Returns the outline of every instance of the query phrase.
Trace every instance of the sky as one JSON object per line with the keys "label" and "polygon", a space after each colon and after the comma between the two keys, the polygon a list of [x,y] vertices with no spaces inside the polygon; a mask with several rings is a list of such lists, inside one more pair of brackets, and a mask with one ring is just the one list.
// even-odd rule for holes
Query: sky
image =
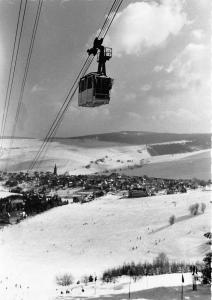
{"label": "sky", "polygon": [[[143,131],[188,133],[195,132],[210,132],[211,106],[211,92],[210,88],[211,78],[210,20],[211,0],[154,0],[146,1],[124,0],[122,5],[104,41],[104,45],[113,48],[113,58],[107,62],[107,75],[114,78],[110,104],[95,108],[86,108],[78,107],[76,94],[56,135],[67,137],[97,133],[132,130]],[[26,83],[20,117],[16,132],[16,136],[45,137],[70,88],[87,56],[86,50],[90,47],[112,4],[113,0],[44,0],[34,46],[28,75]],[[20,0],[0,0],[0,121],[2,117],[11,57]],[[5,134],[10,136],[14,120],[33,26],[38,0],[28,0],[16,70],[6,126]],[[95,59],[88,72],[97,70],[97,64]]]}

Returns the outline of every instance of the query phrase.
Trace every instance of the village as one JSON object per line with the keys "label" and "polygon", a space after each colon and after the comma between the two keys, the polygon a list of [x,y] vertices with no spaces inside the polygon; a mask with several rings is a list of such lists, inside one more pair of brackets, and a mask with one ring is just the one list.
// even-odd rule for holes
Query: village
{"label": "village", "polygon": [[0,192],[0,223],[9,223],[13,224],[17,223],[28,216],[37,214],[57,206],[66,205],[70,203],[84,203],[89,202],[108,193],[118,194],[122,197],[128,198],[145,197],[157,195],[161,195],[181,193],[185,193],[189,190],[204,187],[212,182],[195,179],[188,180],[182,179],[167,179],[142,176],[129,176],[117,173],[105,174],[81,175],[58,174],[56,164],[52,172],[35,172],[31,174],[22,172],[12,173],[2,172],[0,178],[2,189]]}

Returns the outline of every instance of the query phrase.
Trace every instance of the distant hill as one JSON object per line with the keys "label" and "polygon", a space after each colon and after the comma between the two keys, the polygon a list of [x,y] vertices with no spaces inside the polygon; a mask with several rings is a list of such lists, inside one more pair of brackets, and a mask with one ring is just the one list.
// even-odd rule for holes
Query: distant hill
{"label": "distant hill", "polygon": [[[113,142],[134,145],[148,144],[149,145],[153,144],[168,143],[180,141],[179,142],[181,145],[184,140],[187,148],[185,152],[197,150],[202,149],[207,149],[211,147],[211,134],[206,133],[206,134],[195,133],[193,134],[188,134],[166,133],[151,132],[139,131],[123,131],[117,132],[98,134],[81,136],[76,137],[64,138],[61,139],[82,140],[89,139],[107,142]],[[173,147],[177,147],[177,145],[173,145]],[[157,150],[160,152],[158,146]],[[59,138],[55,138],[58,140]]]}
{"label": "distant hill", "polygon": [[[12,138],[15,140],[16,139],[35,139],[37,138],[31,137],[25,137],[21,136],[17,136]],[[2,139],[10,139],[13,137],[10,136],[3,136]]]}
{"label": "distant hill", "polygon": [[[88,174],[99,172],[119,171],[125,169],[142,174],[148,174],[150,168],[158,162],[162,164],[153,168],[153,172],[157,172],[158,176],[167,176],[174,179],[176,174],[180,178],[184,178],[186,173],[186,178],[191,178],[195,176],[202,179],[210,177],[210,164],[211,158],[210,154],[211,142],[211,134],[181,134],[129,131],[124,131],[101,134],[97,134],[71,138],[55,138],[49,147],[45,157],[41,157],[42,164],[38,164],[37,169],[42,170],[51,170],[56,163],[60,172],[70,172],[70,174]],[[9,171],[27,170],[42,144],[42,139],[24,139],[19,138],[14,140],[13,146],[10,152],[10,160],[7,159],[7,150],[10,143],[5,143],[0,159],[0,170],[5,167],[7,161]],[[203,155],[202,152],[207,152],[207,156],[193,160],[192,155],[197,154]],[[183,161],[183,157],[192,156],[188,162]],[[170,161],[174,160],[174,164],[166,161]],[[164,173],[160,170],[164,167]],[[177,160],[177,167],[175,164]]]}

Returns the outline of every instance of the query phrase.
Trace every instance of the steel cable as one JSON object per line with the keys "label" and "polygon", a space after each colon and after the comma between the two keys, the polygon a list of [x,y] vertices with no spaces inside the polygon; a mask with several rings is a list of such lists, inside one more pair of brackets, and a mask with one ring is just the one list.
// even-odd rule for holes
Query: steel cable
{"label": "steel cable", "polygon": [[[88,56],[84,64],[67,95],[64,102],[61,107],[58,113],[47,134],[43,142],[28,169],[28,171],[31,171],[35,166],[40,158],[48,143],[55,135],[57,130],[61,123],[65,113],[67,110],[75,94],[78,87],[77,85],[76,85],[80,77],[84,76],[93,60],[94,56],[90,59],[90,56]],[[105,37],[121,5],[123,1],[124,0],[115,1],[117,0],[115,0],[109,12],[100,32],[97,38],[101,38],[101,34],[103,34],[103,38]]]}
{"label": "steel cable", "polygon": [[11,97],[11,96],[13,85],[15,73],[17,63],[17,59],[19,51],[21,38],[22,37],[23,27],[25,16],[27,4],[28,0],[26,0],[24,7],[24,9],[22,17],[21,26],[18,40],[17,49],[15,57],[14,68],[13,66],[12,77],[10,87],[8,90],[9,95],[6,99],[5,111],[3,121],[2,119],[1,137],[1,149],[2,147],[2,140],[5,132],[5,128],[7,120],[8,113]]}
{"label": "steel cable", "polygon": [[9,76],[6,90],[6,94],[4,103],[4,107],[3,111],[2,120],[0,135],[1,143],[1,147],[2,149],[3,130],[3,126],[5,118],[5,115],[7,103],[8,93],[10,84],[12,69],[14,57],[16,45],[17,37],[17,35],[19,27],[21,12],[22,4],[23,0],[21,0],[18,13],[18,18],[16,27],[14,43],[13,42],[13,47],[12,54],[10,62]]}
{"label": "steel cable", "polygon": [[10,155],[11,150],[15,134],[16,128],[18,121],[20,113],[21,106],[23,101],[23,98],[25,87],[26,82],[29,69],[34,43],[37,30],[40,16],[43,2],[43,0],[39,0],[35,19],[33,27],[33,31],[32,34],[26,63],[23,77],[22,82],[20,93],[18,101],[18,105],[16,111],[15,119],[13,124],[12,133],[10,140],[9,152],[8,153],[6,161],[6,167],[5,167],[7,170],[8,163],[8,159]]}

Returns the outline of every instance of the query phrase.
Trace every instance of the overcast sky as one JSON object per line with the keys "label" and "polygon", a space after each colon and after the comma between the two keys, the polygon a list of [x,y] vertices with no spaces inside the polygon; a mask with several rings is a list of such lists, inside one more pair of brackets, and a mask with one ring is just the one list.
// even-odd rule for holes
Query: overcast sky
{"label": "overcast sky", "polygon": [[[77,106],[77,94],[67,112],[57,134],[61,136],[74,136],[95,133],[126,130],[173,132],[210,132],[211,109],[210,96],[210,22],[211,0],[173,0],[137,1],[125,0],[103,44],[113,48],[113,57],[107,64],[107,74],[115,79],[110,104],[96,108],[82,108]],[[47,132],[67,93],[86,58],[86,49],[91,46],[97,31],[103,24],[106,12],[110,9],[113,0],[46,0],[43,5],[26,85],[20,119],[17,130],[16,135],[23,136],[44,137]],[[12,49],[20,0],[0,0],[0,119],[2,114],[8,77]],[[19,94],[38,1],[29,0],[28,3],[16,73],[6,129],[6,134],[10,135]],[[94,62],[89,71],[96,71],[97,66]]]}

